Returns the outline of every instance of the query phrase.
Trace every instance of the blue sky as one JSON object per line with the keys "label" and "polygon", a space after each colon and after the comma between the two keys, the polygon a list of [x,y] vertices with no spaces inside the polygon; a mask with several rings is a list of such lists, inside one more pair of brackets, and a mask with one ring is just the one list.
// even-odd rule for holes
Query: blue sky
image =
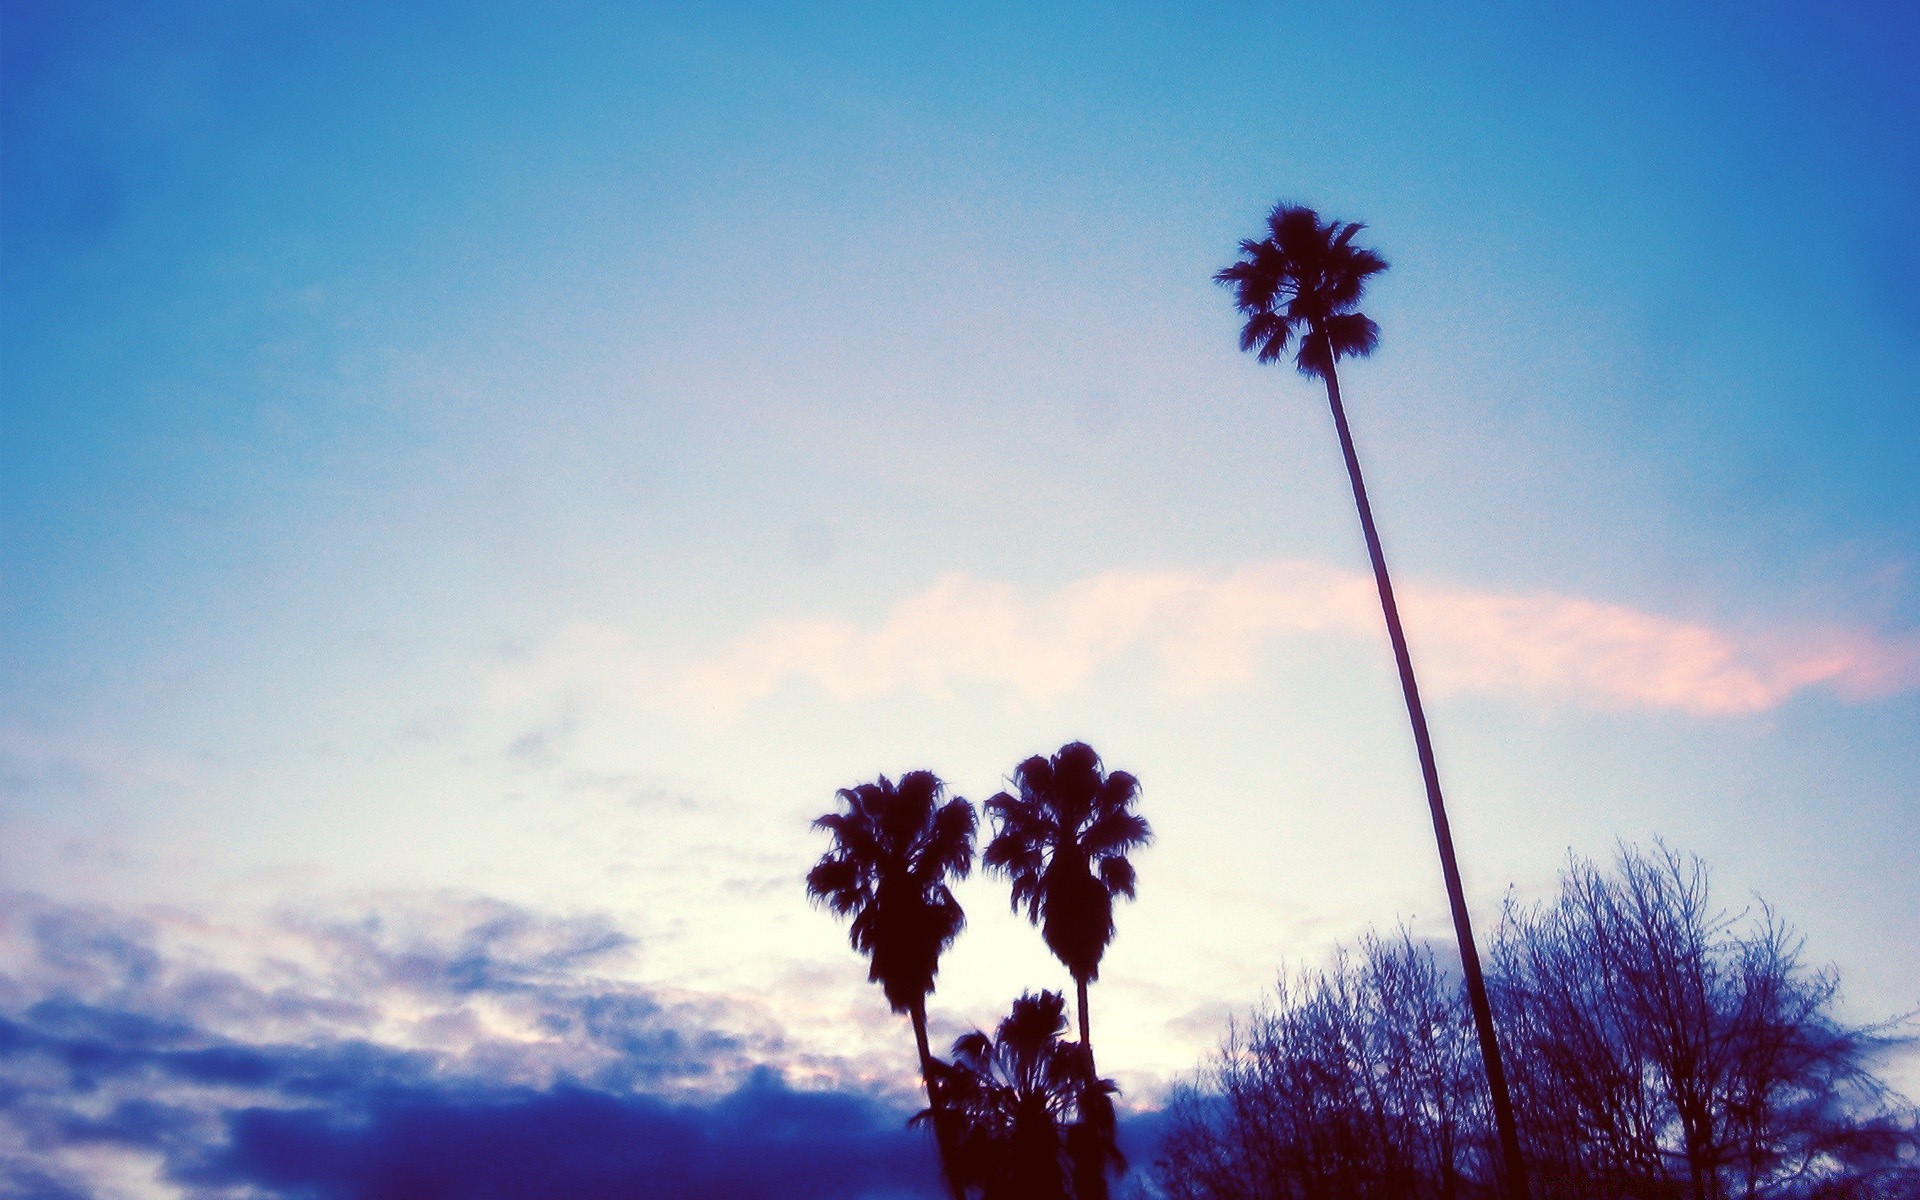
{"label": "blue sky", "polygon": [[[1549,888],[1565,856],[1660,836],[1707,859],[1730,905],[1758,892],[1801,928],[1863,1018],[1915,1007],[1920,730],[1920,287],[1919,21],[1904,6],[1627,5],[1580,18],[1519,6],[1367,6],[1332,17],[1279,6],[969,7],[322,5],[9,5],[0,90],[0,872],[32,902],[209,922],[244,944],[304,912],[482,900],[557,919],[603,919],[635,945],[621,984],[783,1015],[765,1064],[801,1086],[849,1086],[869,1050],[907,1071],[911,1047],[800,882],[833,788],[926,765],[979,801],[1024,757],[1082,736],[1141,778],[1158,834],[1102,984],[1103,1064],[1148,1098],[1274,976],[1374,922],[1445,931],[1425,813],[1323,399],[1307,382],[1236,354],[1230,298],[1208,280],[1281,197],[1360,221],[1392,265],[1368,298],[1383,346],[1342,376],[1423,672],[1475,912]],[[943,974],[935,1032],[956,1033],[1061,973],[986,880],[962,892],[974,922]]]}

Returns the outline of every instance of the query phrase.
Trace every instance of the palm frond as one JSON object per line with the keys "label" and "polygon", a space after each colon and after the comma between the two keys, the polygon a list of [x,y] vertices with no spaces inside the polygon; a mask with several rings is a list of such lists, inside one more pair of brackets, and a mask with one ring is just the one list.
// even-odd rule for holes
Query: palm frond
{"label": "palm frond", "polygon": [[1288,284],[1288,279],[1269,247],[1258,243],[1242,242],[1242,248],[1249,257],[1215,273],[1214,281],[1234,288],[1236,306],[1241,312],[1251,314],[1270,310]]}
{"label": "palm frond", "polygon": [[977,818],[972,806],[963,799],[955,799],[942,806],[934,813],[920,856],[919,873],[937,878],[965,878],[971,873]]}
{"label": "palm frond", "polygon": [[926,770],[914,770],[902,776],[896,791],[900,800],[910,803],[916,811],[930,808],[944,791],[944,785],[933,772]]}
{"label": "palm frond", "polygon": [[1268,222],[1271,242],[1296,260],[1327,240],[1325,230],[1316,211],[1308,206],[1282,202],[1269,213]]}
{"label": "palm frond", "polygon": [[1035,871],[1012,878],[1010,908],[1017,912],[1024,907],[1030,923],[1039,924],[1042,919],[1042,912],[1046,902],[1047,894],[1042,873]]}
{"label": "palm frond", "polygon": [[807,875],[807,890],[810,898],[825,904],[838,915],[845,915],[864,900],[867,890],[864,886],[858,865],[850,860],[830,855],[822,858]]}
{"label": "palm frond", "polygon": [[1363,314],[1349,313],[1330,317],[1326,323],[1326,333],[1332,344],[1336,358],[1363,357],[1372,353],[1378,346],[1379,332],[1377,324]]}
{"label": "palm frond", "polygon": [[1273,334],[1261,343],[1257,357],[1257,361],[1264,364],[1276,361],[1285,355],[1291,329],[1289,324],[1282,322]]}
{"label": "palm frond", "polygon": [[1213,279],[1216,283],[1242,288],[1248,284],[1257,270],[1251,258],[1257,251],[1258,243],[1243,240],[1241,244],[1242,253],[1248,255],[1248,259],[1239,260],[1215,273]]}
{"label": "palm frond", "polygon": [[1369,249],[1353,248],[1344,261],[1345,271],[1364,279],[1388,269],[1389,263],[1379,254]]}
{"label": "palm frond", "polygon": [[990,842],[981,857],[982,866],[990,872],[1009,876],[1036,873],[1043,868],[1043,850],[1036,840],[1020,836],[1015,832],[1005,830]]}
{"label": "palm frond", "polygon": [[1102,884],[1111,895],[1122,895],[1130,899],[1135,898],[1135,870],[1128,860],[1118,857],[1107,857],[1099,861],[1099,875]]}
{"label": "palm frond", "polygon": [[1318,334],[1311,334],[1301,339],[1295,358],[1295,364],[1298,371],[1309,378],[1325,379],[1333,372],[1333,360],[1328,352],[1326,339]]}
{"label": "palm frond", "polygon": [[1013,777],[1024,798],[1038,792],[1044,792],[1052,786],[1053,765],[1046,756],[1034,755],[1023,761],[1014,771]]}
{"label": "palm frond", "polygon": [[1328,273],[1321,289],[1327,314],[1349,311],[1356,307],[1363,296],[1367,280],[1373,275],[1385,270],[1388,264],[1377,255],[1367,250],[1350,250],[1339,259]]}
{"label": "palm frond", "polygon": [[1132,803],[1139,793],[1140,783],[1137,777],[1126,771],[1115,771],[1108,774],[1101,788],[1098,803],[1103,810],[1122,808]]}
{"label": "palm frond", "polygon": [[1088,854],[1094,857],[1119,855],[1149,844],[1153,833],[1147,821],[1137,813],[1123,809],[1112,809],[1104,812],[1090,824],[1081,839],[1081,844]]}
{"label": "palm frond", "polygon": [[1013,893],[1012,902],[1014,909],[1029,901],[1033,893],[1040,890],[1045,871],[1044,852],[1040,849],[1029,845],[1015,847],[1010,853],[1010,859],[990,868],[1010,881]]}
{"label": "palm frond", "polygon": [[1291,325],[1285,318],[1270,312],[1255,312],[1243,325],[1240,340],[1240,349],[1245,351],[1260,347],[1264,356],[1268,347],[1272,347],[1275,354],[1283,352],[1291,332]]}
{"label": "palm frond", "polygon": [[993,1054],[992,1042],[984,1032],[976,1030],[960,1036],[952,1045],[952,1055],[957,1061],[971,1067],[981,1067],[990,1062]]}

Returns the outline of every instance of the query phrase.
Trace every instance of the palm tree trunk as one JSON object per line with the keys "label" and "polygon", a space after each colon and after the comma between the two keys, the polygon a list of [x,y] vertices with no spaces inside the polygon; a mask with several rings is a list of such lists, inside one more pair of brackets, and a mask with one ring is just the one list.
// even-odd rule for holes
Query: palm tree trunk
{"label": "palm tree trunk", "polygon": [[932,1097],[932,1061],[924,1003],[914,1003],[909,1011],[914,1033],[923,1080],[927,1085],[930,1104]]}
{"label": "palm tree trunk", "polygon": [[[1391,583],[1340,394],[1330,341],[1325,380],[1330,404],[1360,518],[1412,726],[1460,952],[1469,1001],[1480,1044],[1505,1168],[1508,1195],[1514,1200],[1525,1200],[1529,1192],[1511,1101],[1441,791],[1433,749]],[[1325,341],[1325,331],[1315,331]]]}
{"label": "palm tree trunk", "polygon": [[1093,1055],[1090,1038],[1090,1022],[1088,1010],[1088,980],[1076,976],[1077,998],[1077,1011],[1081,1043],[1087,1055],[1089,1071],[1097,1078],[1097,1073],[1093,1066]]}
{"label": "palm tree trunk", "polygon": [[909,1012],[915,1036],[925,1090],[927,1094],[931,1125],[935,1140],[942,1178],[954,1200],[964,1200],[964,1192],[953,1170],[952,1147],[954,1139],[951,1121],[936,1094],[934,1078],[934,1060],[930,1050],[924,999],[912,1005]]}

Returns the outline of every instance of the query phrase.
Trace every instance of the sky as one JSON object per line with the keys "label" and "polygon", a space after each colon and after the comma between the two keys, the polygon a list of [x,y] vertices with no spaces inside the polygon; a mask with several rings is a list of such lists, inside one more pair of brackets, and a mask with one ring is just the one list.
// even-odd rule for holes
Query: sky
{"label": "sky", "polygon": [[[0,47],[0,991],[28,1113],[0,1132],[0,1156],[43,1195],[209,1196],[230,1185],[372,1196],[406,1136],[458,1118],[463,1139],[597,1120],[611,1141],[732,1136],[770,1106],[850,1137],[820,1195],[880,1195],[920,1147],[897,1128],[914,1101],[911,1038],[802,883],[837,788],[928,767],[977,804],[1024,758],[1081,738],[1139,779],[1155,834],[1093,996],[1103,1065],[1145,1112],[1275,980],[1371,927],[1449,932],[1420,780],[1324,398],[1313,382],[1237,353],[1231,298],[1210,279],[1282,198],[1355,222],[1392,265],[1368,292],[1382,345],[1341,377],[1421,674],[1475,921],[1549,893],[1568,858],[1659,839],[1705,860],[1728,909],[1770,904],[1839,975],[1846,1014],[1871,1021],[1920,1008],[1920,402],[1920,20],[1907,5],[1625,4],[1582,16],[1517,5],[779,5],[186,3],[6,5]],[[1070,983],[993,879],[975,878],[931,1008],[936,1044],[995,1019],[1019,991]],[[683,1194],[754,1195],[762,1180],[685,1176]],[[46,1082],[34,1056],[115,1065]],[[351,1154],[326,1112],[367,1115]]]}

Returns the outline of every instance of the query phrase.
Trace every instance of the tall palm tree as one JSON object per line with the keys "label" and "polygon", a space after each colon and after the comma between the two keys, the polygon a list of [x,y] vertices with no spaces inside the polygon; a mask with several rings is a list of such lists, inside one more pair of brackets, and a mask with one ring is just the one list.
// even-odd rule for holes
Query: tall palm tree
{"label": "tall palm tree", "polygon": [[1242,351],[1257,350],[1259,363],[1275,362],[1293,346],[1295,367],[1304,375],[1324,381],[1371,562],[1411,722],[1487,1077],[1511,1196],[1525,1200],[1527,1184],[1503,1067],[1440,787],[1431,741],[1385,560],[1344,409],[1335,364],[1339,358],[1370,355],[1378,343],[1378,325],[1357,310],[1368,279],[1388,266],[1378,254],[1352,244],[1364,225],[1322,220],[1314,209],[1281,203],[1272,210],[1265,239],[1241,241],[1241,259],[1215,274],[1216,281],[1234,289],[1238,309],[1246,318],[1239,341]]}
{"label": "tall palm tree", "polygon": [[932,772],[921,770],[903,775],[897,786],[886,777],[836,793],[846,810],[820,816],[813,825],[832,834],[832,846],[807,875],[808,896],[851,922],[848,938],[853,948],[870,959],[869,980],[879,983],[892,1010],[910,1015],[944,1174],[952,1181],[949,1124],[941,1118],[937,1063],[929,1049],[925,999],[934,989],[940,957],[964,927],[964,915],[947,882],[968,876],[973,864],[976,817],[972,805],[958,797],[942,802],[944,785]]}
{"label": "tall palm tree", "polygon": [[1114,896],[1135,896],[1135,870],[1126,855],[1151,841],[1151,826],[1131,808],[1139,792],[1139,781],[1127,771],[1104,773],[1099,755],[1084,742],[1064,745],[1052,758],[1036,755],[1021,763],[1014,773],[1018,797],[1002,791],[984,805],[997,830],[982,856],[984,867],[1011,879],[1013,909],[1025,908],[1030,921],[1040,926],[1044,941],[1076,981],[1080,1042],[1092,1057],[1087,985],[1097,979],[1104,951],[1117,933],[1112,913]]}
{"label": "tall palm tree", "polygon": [[943,1091],[958,1126],[955,1147],[956,1175],[966,1188],[978,1188],[983,1200],[1105,1200],[1108,1169],[1126,1167],[1118,1148],[1112,1102],[1113,1082],[1097,1078],[1084,1044],[1060,1040],[1065,1027],[1064,1001],[1060,993],[1022,994],[991,1038],[977,1029],[954,1042],[952,1064],[941,1064]]}

